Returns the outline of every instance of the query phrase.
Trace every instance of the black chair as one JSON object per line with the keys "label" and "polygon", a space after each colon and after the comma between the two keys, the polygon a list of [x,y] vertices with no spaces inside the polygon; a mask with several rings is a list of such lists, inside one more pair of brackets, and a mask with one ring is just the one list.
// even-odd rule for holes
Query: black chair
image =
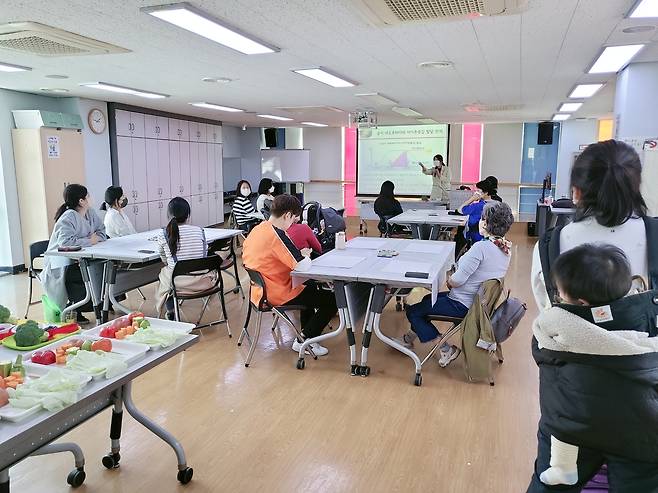
{"label": "black chair", "polygon": [[[240,292],[243,300],[246,298],[241,284],[239,278],[237,257],[236,256],[233,238],[226,238],[213,241],[208,246],[209,254],[212,253],[225,257],[221,265],[221,272],[224,272],[235,280],[235,287],[228,290],[226,290],[236,294]],[[225,292],[222,292],[221,296],[224,296]]]}
{"label": "black chair", "polygon": [[25,318],[28,319],[29,310],[30,306],[40,303],[40,300],[32,303],[33,287],[34,278],[38,280],[38,274],[43,270],[34,267],[34,261],[38,258],[45,258],[44,254],[48,248],[49,240],[44,240],[33,243],[29,246],[30,262],[28,270],[29,284],[29,292],[27,305],[25,314]]}
{"label": "black chair", "polygon": [[[246,335],[250,343],[248,354],[245,363],[245,367],[249,367],[256,346],[260,335],[262,318],[262,313],[271,312],[275,315],[272,326],[272,331],[276,329],[277,321],[280,319],[295,331],[296,335],[300,340],[303,337],[288,316],[286,312],[307,309],[302,305],[273,305],[268,302],[267,297],[265,282],[260,272],[250,269],[244,266],[250,278],[249,304],[244,326],[238,340],[238,345],[240,347]],[[252,309],[256,311],[257,315],[256,330],[253,342],[248,332],[248,327],[251,315]],[[257,286],[263,291],[260,299],[256,305],[251,300],[251,286]],[[317,357],[309,347],[308,349],[315,360]]]}
{"label": "black chair", "polygon": [[[175,317],[176,321],[181,321],[180,312],[180,303],[185,300],[189,300],[205,298],[204,305],[196,324],[196,329],[199,329],[223,323],[225,323],[229,337],[232,337],[223,294],[224,289],[221,271],[222,258],[216,255],[211,255],[205,258],[185,260],[181,260],[176,263],[173,270],[171,282],[171,296],[173,297]],[[200,277],[212,272],[217,272],[215,283],[211,287],[203,291],[193,292],[183,292],[176,288],[176,278],[182,276],[195,276]],[[209,324],[199,325],[209,303],[211,296],[217,294],[221,305],[223,319],[208,323]]]}
{"label": "black chair", "polygon": [[380,233],[380,237],[393,238],[411,238],[411,231],[402,226],[398,225],[389,223],[388,220],[396,216],[398,214],[392,215],[378,215],[379,218],[378,229]]}

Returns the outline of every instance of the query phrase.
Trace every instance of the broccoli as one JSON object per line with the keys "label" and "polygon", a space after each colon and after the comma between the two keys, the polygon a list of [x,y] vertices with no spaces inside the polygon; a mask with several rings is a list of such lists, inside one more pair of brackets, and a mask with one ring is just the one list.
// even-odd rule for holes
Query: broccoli
{"label": "broccoli", "polygon": [[38,324],[35,321],[30,320],[18,326],[14,336],[17,347],[27,347],[36,345],[42,342],[48,341],[48,333],[39,328]]}
{"label": "broccoli", "polygon": [[9,309],[1,305],[0,306],[0,323],[5,323],[9,322],[11,318],[11,314]]}

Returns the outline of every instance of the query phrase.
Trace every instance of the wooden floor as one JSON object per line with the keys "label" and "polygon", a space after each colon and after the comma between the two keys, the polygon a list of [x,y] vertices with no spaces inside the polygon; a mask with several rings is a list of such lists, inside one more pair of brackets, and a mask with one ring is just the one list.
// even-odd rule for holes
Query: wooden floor
{"label": "wooden floor", "polygon": [[[331,354],[316,361],[308,359],[305,371],[295,369],[296,355],[290,350],[291,334],[284,331],[282,343],[273,339],[269,330],[264,330],[250,369],[243,366],[244,351],[235,346],[246,308],[239,295],[228,295],[228,308],[234,339],[229,339],[223,326],[204,331],[198,345],[134,381],[134,395],[137,406],[179,438],[185,448],[195,479],[185,487],[176,482],[176,462],[173,450],[127,415],[124,419],[120,469],[107,471],[99,459],[109,451],[109,409],[64,437],[81,445],[86,457],[87,482],[76,491],[124,493],[133,492],[400,492],[513,493],[525,491],[533,468],[538,416],[538,373],[530,353],[531,323],[536,313],[529,282],[532,243],[519,229],[511,237],[515,245],[507,284],[516,295],[528,301],[528,313],[514,336],[504,345],[506,361],[496,372],[496,386],[465,383],[461,357],[445,370],[432,363],[424,370],[423,387],[412,386],[413,362],[374,338],[368,358],[373,371],[368,378],[348,376],[349,356],[344,335],[326,342]],[[71,454],[27,459],[10,470],[12,491],[26,493],[70,491],[65,478],[74,465]],[[23,313],[27,290],[26,275],[0,277],[0,303],[9,306],[13,312]],[[388,306],[381,322],[385,333],[398,335],[409,328],[404,316]],[[149,302],[131,295],[128,304],[153,315],[153,286],[145,290]],[[30,311],[35,318],[42,312],[39,304]],[[190,303],[184,310],[192,314],[195,308]],[[424,293],[412,293],[412,302]]]}

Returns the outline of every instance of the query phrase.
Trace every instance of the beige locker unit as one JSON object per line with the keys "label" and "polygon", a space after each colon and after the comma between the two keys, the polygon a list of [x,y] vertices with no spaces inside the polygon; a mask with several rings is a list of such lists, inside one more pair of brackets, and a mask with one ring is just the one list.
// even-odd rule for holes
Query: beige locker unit
{"label": "beige locker unit", "polygon": [[43,127],[37,129],[12,129],[12,135],[19,201],[22,237],[26,265],[29,260],[29,245],[34,242],[49,239],[54,225],[54,217],[57,210],[63,202],[63,190],[70,183],[86,184],[83,138],[80,130],[47,128]]}

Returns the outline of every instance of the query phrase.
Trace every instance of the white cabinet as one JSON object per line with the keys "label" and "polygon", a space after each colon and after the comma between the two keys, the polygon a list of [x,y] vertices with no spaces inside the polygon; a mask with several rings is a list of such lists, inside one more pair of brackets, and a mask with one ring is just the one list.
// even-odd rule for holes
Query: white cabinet
{"label": "white cabinet", "polygon": [[205,144],[207,153],[207,169],[206,192],[211,193],[216,191],[216,184],[217,186],[216,177],[215,154],[214,144]]}
{"label": "white cabinet", "polygon": [[170,185],[171,187],[170,161],[169,141],[159,140],[146,139],[146,153],[147,179],[148,201],[170,198],[171,194]]}
{"label": "white cabinet", "polygon": [[208,205],[208,196],[204,194],[196,195],[190,198],[190,203],[192,215],[192,224],[204,227],[208,225],[209,214]]}
{"label": "white cabinet", "polygon": [[208,143],[200,143],[190,142],[190,165],[191,191],[194,195],[208,193]]}
{"label": "white cabinet", "polygon": [[168,201],[162,200],[150,202],[148,204],[148,211],[149,229],[158,229],[164,227],[168,223],[167,213]]}
{"label": "white cabinet", "polygon": [[169,140],[189,141],[189,128],[188,121],[184,120],[172,119],[170,117],[168,127]]}
{"label": "white cabinet", "polygon": [[180,185],[181,187],[180,196],[189,196],[192,194],[191,179],[191,151],[189,142],[180,142]]}
{"label": "white cabinet", "polygon": [[117,110],[115,114],[116,130],[116,134],[122,136],[126,136],[145,137],[145,115],[141,113],[131,112],[123,110]]}
{"label": "white cabinet", "polygon": [[203,142],[205,143],[209,142],[207,136],[207,124],[203,123],[198,123],[198,130],[197,137],[199,142]]}
{"label": "white cabinet", "polygon": [[208,181],[208,143],[199,143],[199,180],[198,193],[204,194],[209,192],[210,183]]}
{"label": "white cabinet", "polygon": [[170,118],[168,119],[169,135],[169,140],[175,141],[179,141],[180,139],[179,129],[178,124],[178,120],[176,119]]}
{"label": "white cabinet", "polygon": [[146,138],[155,139],[168,140],[169,136],[169,119],[165,117],[150,115],[144,115],[144,134]]}
{"label": "white cabinet", "polygon": [[130,204],[124,209],[124,213],[126,213],[138,233],[139,232],[147,231],[150,229],[148,203],[136,203],[134,204]]}
{"label": "white cabinet", "polygon": [[218,125],[213,125],[207,124],[207,141],[211,143],[222,143],[222,127]]}
{"label": "white cabinet", "polygon": [[214,150],[215,179],[215,191],[221,192],[223,194],[224,189],[223,182],[223,148],[222,144],[213,144],[212,146]]}
{"label": "white cabinet", "polygon": [[208,194],[208,208],[209,212],[208,219],[208,226],[219,224],[222,224],[224,221],[223,192],[215,192]]}
{"label": "white cabinet", "polygon": [[117,137],[117,150],[119,167],[119,185],[123,190],[130,203],[146,201],[148,196],[147,191],[146,144],[146,140],[141,138]]}

